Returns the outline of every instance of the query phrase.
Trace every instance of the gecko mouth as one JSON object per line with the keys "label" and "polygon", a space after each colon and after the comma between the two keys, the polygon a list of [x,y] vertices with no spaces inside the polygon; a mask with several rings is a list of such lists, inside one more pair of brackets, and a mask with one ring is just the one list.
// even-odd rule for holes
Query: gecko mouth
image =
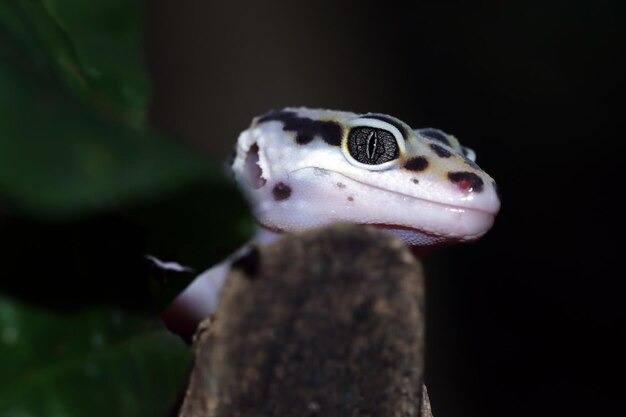
{"label": "gecko mouth", "polygon": [[493,224],[495,213],[484,208],[442,203],[355,179],[335,171],[315,168],[326,173],[317,173],[316,177],[330,175],[323,181],[310,182],[310,175],[291,175],[289,180],[292,190],[307,190],[307,199],[312,199],[315,203],[302,203],[303,199],[281,200],[277,203],[259,206],[256,214],[260,224],[266,229],[278,233],[290,233],[338,222],[354,223],[368,225],[388,231],[410,244],[417,246],[427,246],[464,241],[476,240],[487,232]]}
{"label": "gecko mouth", "polygon": [[[466,212],[478,212],[495,217],[499,210],[499,203],[496,208],[490,209],[475,207],[470,207],[466,205],[451,204],[448,202],[437,201],[423,198],[412,194],[379,186],[353,177],[342,172],[340,172],[330,169],[318,167],[312,167],[308,166],[295,169],[291,173],[295,173],[299,171],[312,169],[323,172],[327,174],[334,174],[344,178],[345,179],[373,189],[379,190],[383,193],[387,193],[422,202],[424,203],[437,205],[446,210],[458,210]],[[385,171],[379,171],[376,173],[382,173]]]}
{"label": "gecko mouth", "polygon": [[[388,193],[418,201],[425,203],[436,205],[445,210],[482,213],[486,215],[495,216],[499,210],[489,210],[476,207],[471,207],[441,202],[423,198],[414,195],[391,189],[382,187],[356,179],[348,175],[334,171],[327,170],[343,177],[349,180],[360,184],[369,187],[379,190],[384,193]],[[405,226],[397,226],[401,228]]]}
{"label": "gecko mouth", "polygon": [[435,233],[427,230],[396,224],[369,223],[359,223],[359,225],[370,226],[389,232],[412,246],[416,246],[441,247],[450,245],[459,242],[467,242],[475,240],[481,237],[486,232],[470,236],[453,236]]}
{"label": "gecko mouth", "polygon": [[[469,242],[478,239],[486,232],[472,236],[461,237],[457,236],[449,236],[435,233],[424,230],[403,225],[379,223],[355,223],[361,226],[370,226],[388,232],[404,241],[409,245],[415,247],[426,247],[430,248],[443,247],[459,242]],[[277,234],[281,234],[290,233],[287,230],[273,226],[266,225],[259,221],[258,225],[264,229]]]}
{"label": "gecko mouth", "polygon": [[[373,227],[387,231],[395,235],[411,245],[418,246],[442,246],[458,242],[467,242],[476,240],[483,236],[491,227],[495,216],[483,211],[477,210],[459,209],[419,199],[415,199],[420,203],[421,207],[425,207],[425,213],[418,210],[419,215],[415,217],[382,219],[378,216],[356,222],[352,219],[345,217],[328,218],[311,224],[301,225],[295,228],[286,226],[268,223],[257,219],[258,224],[264,229],[277,233],[288,233],[313,227],[318,227],[337,222],[344,222]],[[416,221],[418,216],[421,221]]]}

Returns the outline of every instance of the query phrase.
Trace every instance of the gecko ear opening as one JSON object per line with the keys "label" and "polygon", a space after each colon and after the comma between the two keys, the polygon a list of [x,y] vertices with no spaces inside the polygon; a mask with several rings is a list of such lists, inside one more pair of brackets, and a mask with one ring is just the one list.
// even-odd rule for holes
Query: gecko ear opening
{"label": "gecko ear opening", "polygon": [[255,143],[250,146],[250,147],[246,154],[244,165],[244,171],[247,179],[251,187],[255,189],[259,189],[266,184],[266,180],[262,176],[263,173],[261,168],[259,165],[259,146]]}

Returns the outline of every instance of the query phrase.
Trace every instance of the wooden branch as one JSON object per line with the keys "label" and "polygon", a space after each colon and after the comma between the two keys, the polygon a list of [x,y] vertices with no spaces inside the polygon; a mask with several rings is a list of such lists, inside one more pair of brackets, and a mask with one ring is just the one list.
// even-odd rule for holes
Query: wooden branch
{"label": "wooden branch", "polygon": [[204,322],[195,338],[196,363],[180,416],[185,417],[294,417],[311,416],[432,417],[426,391],[422,387],[424,336],[424,290],[421,266],[402,242],[375,229],[344,225],[338,225],[300,234],[288,235],[271,245],[254,249],[237,263],[221,294],[219,309],[215,317]]}

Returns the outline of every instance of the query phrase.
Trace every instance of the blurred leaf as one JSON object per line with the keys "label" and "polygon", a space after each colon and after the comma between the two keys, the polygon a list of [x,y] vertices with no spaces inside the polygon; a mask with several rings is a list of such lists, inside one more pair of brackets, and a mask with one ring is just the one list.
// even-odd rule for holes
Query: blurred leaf
{"label": "blurred leaf", "polygon": [[[158,133],[148,125],[144,118],[149,100],[149,83],[141,62],[141,31],[138,1],[118,0],[97,0],[86,2],[63,0],[5,0],[0,3],[0,202],[17,211],[71,223],[87,214],[106,211],[131,212],[135,222],[147,231],[147,251],[157,256],[177,255],[180,262],[190,262],[199,269],[208,266],[230,254],[247,236],[250,229],[242,225],[249,217],[246,203],[233,185],[225,179],[220,165],[211,162]],[[137,253],[122,252],[121,245],[114,245],[96,256],[102,236],[96,235],[66,243],[63,236],[54,241],[60,255],[53,258],[55,264],[65,264],[64,252],[91,254],[80,259],[100,259],[108,265],[118,265],[123,260],[138,259]],[[24,275],[21,266],[29,261],[32,251],[25,250],[26,258],[16,262],[17,277]],[[178,197],[190,190],[199,194],[182,200]],[[121,231],[114,236],[116,240],[129,238]],[[167,209],[158,210],[163,203]]]}
{"label": "blurred leaf", "polygon": [[135,127],[141,127],[145,122],[145,115],[150,101],[150,87],[147,75],[142,64],[141,32],[139,2],[119,0],[80,2],[64,0],[6,0],[0,7],[0,20],[13,36],[13,40],[28,51],[30,58],[46,70],[55,74],[65,87],[89,105],[94,105],[104,112]]}
{"label": "blurred leaf", "polygon": [[142,62],[142,38],[139,1],[117,0],[78,2],[74,0],[45,0],[44,6],[66,32],[71,40],[85,77],[88,81],[93,96],[106,111],[119,106],[117,113],[133,125],[140,126],[144,122],[150,99],[150,84]]}
{"label": "blurred leaf", "polygon": [[[64,91],[59,84],[33,73],[33,67],[23,65],[9,70],[5,66],[0,67],[0,130],[2,134],[0,141],[0,193],[24,208],[54,214],[90,208],[106,207],[124,200],[142,198],[210,173],[204,162],[170,141],[148,130],[139,131],[110,120],[87,108]],[[0,59],[4,62],[11,60],[5,48],[0,51]]]}
{"label": "blurred leaf", "polygon": [[[0,198],[20,209],[46,216],[73,216],[91,209],[105,209],[142,201],[200,181],[219,185],[227,184],[218,165],[210,162],[157,133],[146,124],[144,116],[149,100],[149,84],[141,63],[141,45],[138,2],[121,0],[78,2],[67,0],[8,0],[0,3]],[[230,198],[238,193],[230,186],[220,188]],[[222,197],[213,191],[212,197],[218,199]]]}
{"label": "blurred leaf", "polygon": [[0,413],[3,417],[20,416],[63,416],[67,417],[128,416],[165,416],[172,408],[181,392],[191,361],[191,351],[178,338],[163,330],[157,321],[138,314],[133,314],[117,309],[103,307],[67,314],[35,308],[0,296],[0,403]]}
{"label": "blurred leaf", "polygon": [[180,192],[168,199],[160,201],[158,207],[153,207],[149,210],[143,207],[136,207],[123,213],[134,223],[141,225],[145,231],[145,237],[147,244],[146,253],[165,261],[174,261],[193,269],[193,274],[168,274],[158,270],[151,276],[152,280],[153,299],[160,310],[166,307],[177,294],[194,278],[200,273],[221,261],[240,247],[254,232],[257,226],[248,214],[248,206],[242,200],[238,193],[229,193],[226,186],[212,185],[213,193],[205,191],[201,185]]}

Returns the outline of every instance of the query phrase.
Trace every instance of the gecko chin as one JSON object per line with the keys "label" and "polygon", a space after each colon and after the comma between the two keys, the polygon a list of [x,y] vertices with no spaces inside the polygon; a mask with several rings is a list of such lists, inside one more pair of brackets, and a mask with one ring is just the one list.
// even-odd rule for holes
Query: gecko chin
{"label": "gecko chin", "polygon": [[[402,240],[411,246],[426,247],[441,247],[450,245],[455,243],[470,242],[479,239],[489,230],[490,226],[493,222],[493,217],[490,219],[483,219],[484,231],[473,234],[461,233],[451,230],[435,232],[428,230],[419,229],[406,225],[378,223],[357,223],[360,225],[374,227],[385,231],[393,235]],[[261,227],[274,233],[289,233],[304,228],[320,227],[334,222],[330,219],[327,223],[317,222],[314,224],[303,225],[300,222],[281,225],[282,227],[261,222],[259,224]]]}
{"label": "gecko chin", "polygon": [[395,220],[387,222],[363,222],[359,224],[368,224],[387,231],[413,246],[444,246],[459,242],[468,242],[476,240],[483,236],[492,226],[495,218],[493,214],[478,210],[458,208],[422,200],[415,200],[412,205],[414,209],[414,217],[407,219],[397,215]]}
{"label": "gecko chin", "polygon": [[405,242],[409,245],[414,246],[442,247],[461,242],[470,242],[478,239],[487,232],[472,236],[462,236],[462,237],[450,235],[437,234],[427,231],[400,225],[384,224],[362,224],[365,225],[372,226],[386,231],[397,237]]}

